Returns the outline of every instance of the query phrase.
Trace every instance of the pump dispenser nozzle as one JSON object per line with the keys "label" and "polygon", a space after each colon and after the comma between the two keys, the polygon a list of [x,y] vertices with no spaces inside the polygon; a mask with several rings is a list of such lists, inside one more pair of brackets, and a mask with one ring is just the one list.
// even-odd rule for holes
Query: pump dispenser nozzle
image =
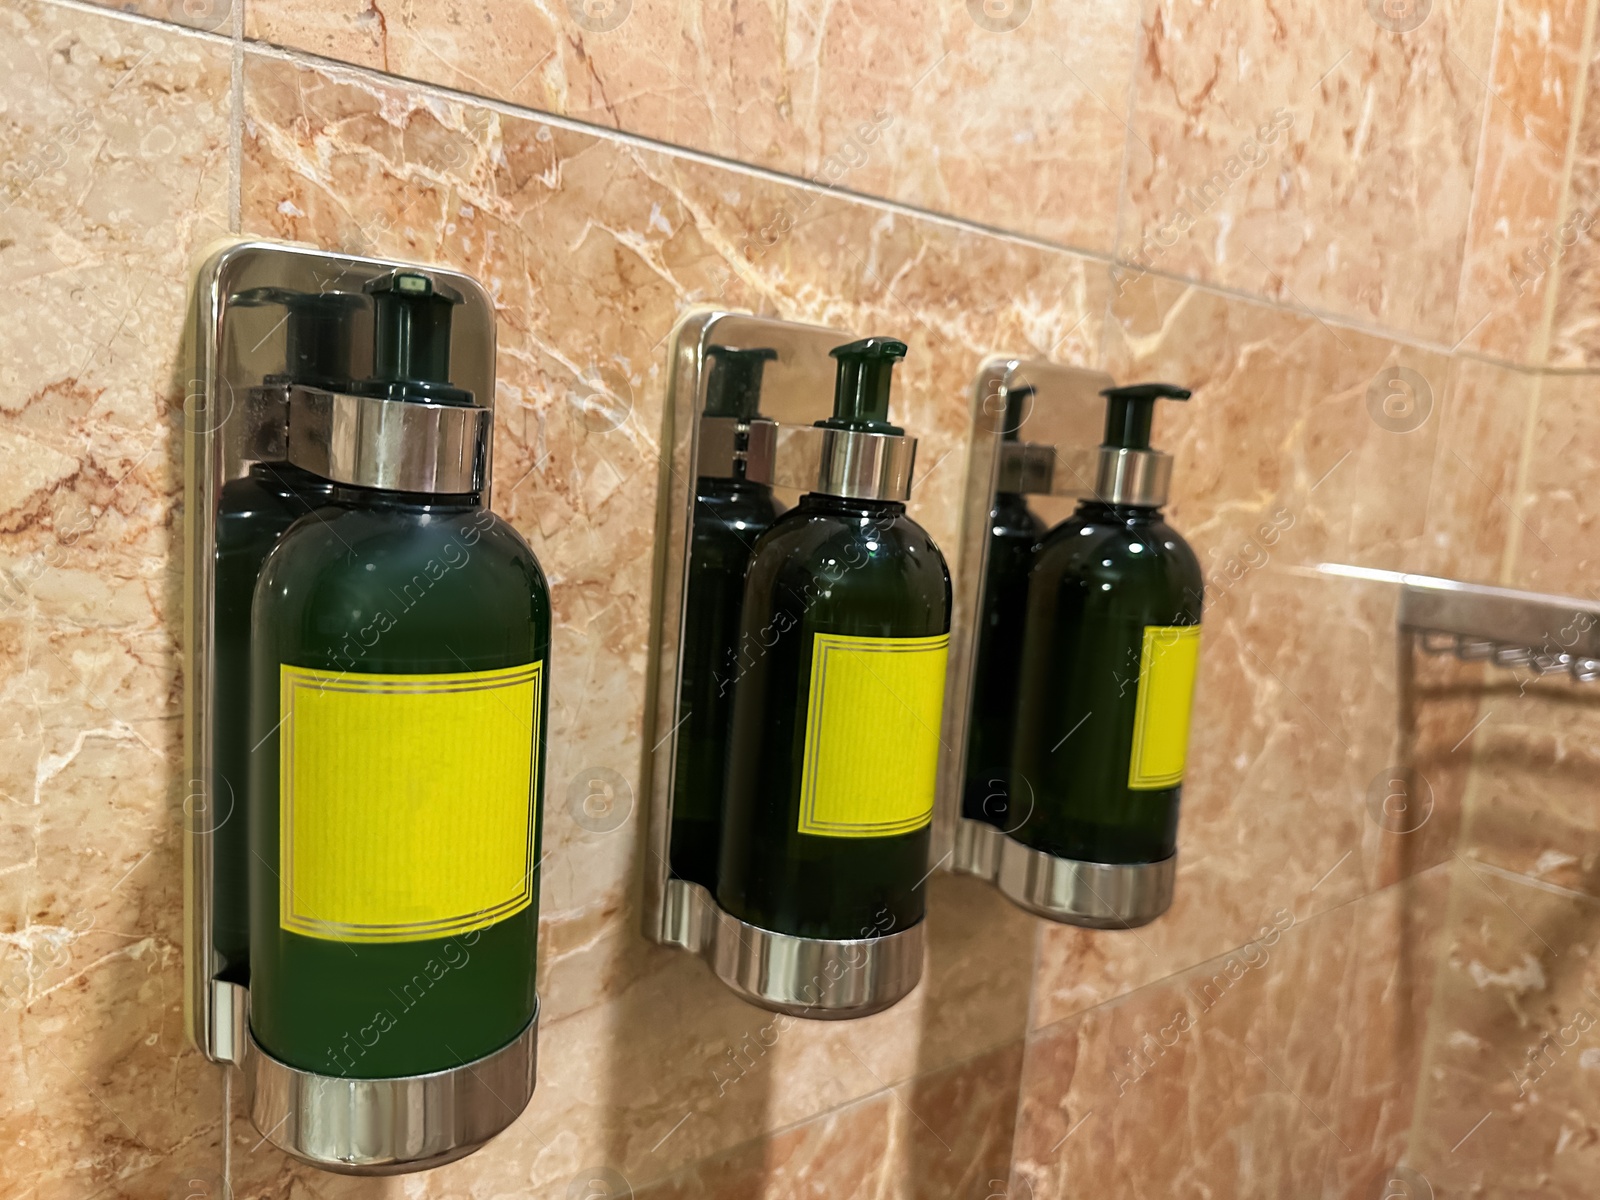
{"label": "pump dispenser nozzle", "polygon": [[474,402],[471,393],[450,385],[451,309],[463,300],[456,291],[418,272],[398,270],[368,283],[364,290],[374,298],[373,374],[363,382],[362,392],[397,400],[466,405]]}
{"label": "pump dispenser nozzle", "polygon": [[399,269],[371,280],[362,289],[373,298],[373,373],[337,391],[297,388],[289,396],[288,458],[291,463],[337,484],[417,494],[462,496],[482,493],[488,474],[491,409],[476,404],[472,392],[450,383],[451,310],[464,299],[453,289],[414,269]]}
{"label": "pump dispenser nozzle", "polygon": [[724,417],[747,421],[759,415],[760,390],[765,363],[778,358],[776,350],[769,348],[740,349],[722,346],[710,346],[705,353],[713,358],[706,389],[704,416]]}
{"label": "pump dispenser nozzle", "polygon": [[890,338],[870,337],[834,348],[829,354],[838,360],[834,416],[816,423],[821,427],[860,432],[903,435],[903,429],[888,422],[888,415],[893,366],[908,353],[906,343]]}
{"label": "pump dispenser nozzle", "polygon": [[1100,394],[1108,401],[1104,438],[1099,453],[1095,494],[1103,502],[1142,507],[1159,507],[1165,503],[1171,471],[1171,457],[1150,447],[1150,437],[1154,404],[1159,399],[1186,400],[1191,394],[1189,390],[1165,383],[1150,383],[1105,389]]}
{"label": "pump dispenser nozzle", "polygon": [[286,372],[279,379],[309,386],[336,389],[345,386],[351,375],[352,319],[362,303],[359,294],[343,292],[303,292],[277,287],[258,287],[230,296],[231,303],[246,307],[255,307],[274,304],[282,306],[288,313],[284,322]]}
{"label": "pump dispenser nozzle", "polygon": [[1118,449],[1149,450],[1154,402],[1159,399],[1185,401],[1192,395],[1188,389],[1164,383],[1150,383],[1110,388],[1099,393],[1108,400],[1103,446]]}

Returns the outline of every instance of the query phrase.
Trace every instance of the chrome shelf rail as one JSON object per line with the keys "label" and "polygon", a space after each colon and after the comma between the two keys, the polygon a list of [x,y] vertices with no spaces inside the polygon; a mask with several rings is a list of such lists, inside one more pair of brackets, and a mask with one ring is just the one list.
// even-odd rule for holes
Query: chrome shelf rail
{"label": "chrome shelf rail", "polygon": [[1465,661],[1485,661],[1502,668],[1526,670],[1540,676],[1565,672],[1580,683],[1600,680],[1600,601],[1528,592],[1433,577],[1407,574],[1400,577],[1401,589],[1398,622],[1401,629],[1417,635],[1416,642],[1427,654],[1451,654]]}

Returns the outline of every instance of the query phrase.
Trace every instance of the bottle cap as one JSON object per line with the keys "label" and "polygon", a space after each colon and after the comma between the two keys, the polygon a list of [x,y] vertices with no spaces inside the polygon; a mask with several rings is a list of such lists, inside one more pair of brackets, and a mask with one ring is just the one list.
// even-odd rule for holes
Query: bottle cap
{"label": "bottle cap", "polygon": [[1104,435],[1099,454],[1096,487],[1096,498],[1108,503],[1159,508],[1166,501],[1171,472],[1171,457],[1150,447],[1154,403],[1159,399],[1187,400],[1191,394],[1190,390],[1164,383],[1148,383],[1105,389],[1100,394],[1108,401]]}

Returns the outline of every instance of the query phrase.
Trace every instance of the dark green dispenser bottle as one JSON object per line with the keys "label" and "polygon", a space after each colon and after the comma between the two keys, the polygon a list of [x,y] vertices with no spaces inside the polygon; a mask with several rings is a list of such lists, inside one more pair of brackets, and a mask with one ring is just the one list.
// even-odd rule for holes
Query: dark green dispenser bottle
{"label": "dark green dispenser bottle", "polygon": [[[715,891],[722,811],[745,574],[759,536],[776,520],[780,510],[769,486],[746,479],[746,461],[735,458],[732,477],[700,475],[697,480],[683,629],[680,710],[684,713],[677,731],[670,862],[673,874]],[[706,350],[712,361],[703,416],[746,422],[758,417],[763,368],[777,353],[769,348],[739,349],[715,346]],[[734,435],[733,450],[748,450],[748,433]]]}
{"label": "dark green dispenser bottle", "polygon": [[1020,697],[1010,788],[1016,819],[1012,838],[1057,858],[1100,864],[1155,864],[1173,857],[1197,660],[1203,592],[1202,570],[1188,544],[1162,519],[1171,459],[1150,449],[1152,410],[1157,399],[1187,400],[1189,392],[1163,383],[1107,389],[1108,410],[1096,494],[1043,539],[1029,578]]}
{"label": "dark green dispenser bottle", "polygon": [[1046,530],[1042,521],[1029,510],[1025,494],[1007,488],[1017,481],[1008,479],[1006,448],[1018,446],[1018,435],[1033,388],[1020,387],[1007,391],[1002,437],[1001,483],[990,512],[987,559],[977,637],[963,800],[963,817],[1009,828],[1008,780],[1018,697],[1028,578],[1036,546]]}
{"label": "dark green dispenser bottle", "polygon": [[905,515],[913,443],[887,421],[892,368],[907,350],[898,340],[870,338],[833,349],[838,362],[834,417],[819,422],[821,449],[817,485],[760,537],[746,577],[717,898],[721,908],[745,923],[782,934],[819,939],[854,939],[901,931],[922,919],[950,621],[951,584],[943,557],[926,533]]}
{"label": "dark green dispenser bottle", "polygon": [[246,307],[272,305],[284,308],[285,373],[268,377],[250,395],[244,412],[229,413],[230,419],[253,420],[249,450],[256,457],[245,476],[224,483],[219,494],[215,540],[213,759],[207,809],[203,818],[214,830],[215,879],[213,944],[223,962],[218,978],[248,984],[248,812],[250,608],[263,560],[294,521],[330,500],[333,484],[287,462],[282,438],[287,389],[295,384],[336,390],[345,386],[351,373],[351,330],[356,311],[365,304],[360,295],[336,292],[308,293],[261,287],[231,297],[231,303]]}
{"label": "dark green dispenser bottle", "polygon": [[374,371],[343,394],[296,392],[289,411],[290,459],[336,484],[331,502],[292,525],[264,565],[254,600],[252,652],[251,1029],[262,1049],[285,1064],[322,1075],[388,1079],[443,1070],[487,1055],[523,1035],[536,1013],[535,963],[550,609],[544,574],[522,537],[482,505],[491,414],[449,381],[450,310],[457,297],[422,274],[401,270],[373,284]]}

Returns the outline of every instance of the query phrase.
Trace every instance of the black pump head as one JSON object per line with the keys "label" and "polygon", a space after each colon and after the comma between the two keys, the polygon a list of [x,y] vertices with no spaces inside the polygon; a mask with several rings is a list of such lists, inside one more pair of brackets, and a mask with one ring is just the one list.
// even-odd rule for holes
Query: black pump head
{"label": "black pump head", "polygon": [[833,417],[816,423],[821,426],[863,432],[902,435],[904,430],[887,422],[893,366],[907,354],[906,343],[891,338],[869,337],[858,341],[835,347],[829,354],[838,360]]}
{"label": "black pump head", "polygon": [[472,404],[471,393],[450,385],[450,347],[452,308],[464,299],[455,290],[415,270],[399,269],[368,282],[363,289],[374,298],[373,373],[364,383],[366,389],[381,392],[394,399],[453,404]]}
{"label": "black pump head", "polygon": [[1149,450],[1154,403],[1157,399],[1186,400],[1192,395],[1188,389],[1164,383],[1148,383],[1105,389],[1099,394],[1108,400],[1103,446],[1114,448],[1141,450]]}
{"label": "black pump head", "polygon": [[709,346],[705,351],[713,360],[707,383],[704,415],[749,420],[759,415],[759,404],[764,364],[778,357],[776,350],[769,348],[740,349],[722,346]]}
{"label": "black pump head", "polygon": [[280,305],[285,309],[285,369],[282,378],[289,382],[331,390],[340,390],[349,382],[352,369],[352,331],[355,314],[363,307],[359,294],[334,291],[320,292],[303,292],[278,287],[259,287],[230,296],[230,302],[245,307]]}

